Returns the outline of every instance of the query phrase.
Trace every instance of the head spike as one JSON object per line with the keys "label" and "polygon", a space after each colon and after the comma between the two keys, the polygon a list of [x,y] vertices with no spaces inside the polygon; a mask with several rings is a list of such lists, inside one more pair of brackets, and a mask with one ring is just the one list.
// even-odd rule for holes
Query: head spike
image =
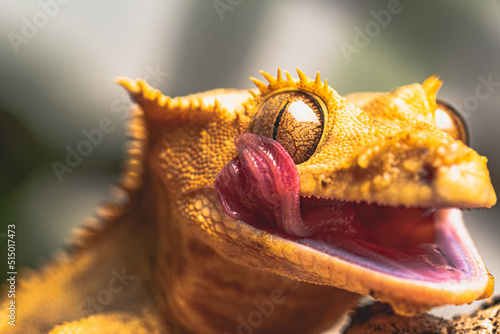
{"label": "head spike", "polygon": [[309,79],[300,69],[296,69],[298,75],[301,82],[306,83]]}
{"label": "head spike", "polygon": [[221,104],[219,100],[217,99],[215,99],[214,102],[214,109],[217,110],[221,108]]}
{"label": "head spike", "polygon": [[257,93],[253,90],[248,90],[248,91],[252,96],[253,98],[257,97],[258,93]]}
{"label": "head spike", "polygon": [[321,77],[320,76],[320,72],[318,71],[315,78],[315,86],[317,87],[321,87],[322,85]]}
{"label": "head spike", "polygon": [[268,86],[262,81],[256,78],[252,77],[250,77],[250,79],[257,87],[262,92],[266,90],[267,90]]}
{"label": "head spike", "polygon": [[280,68],[278,68],[277,73],[277,75],[276,80],[278,84],[282,82],[283,82],[283,80],[282,73]]}
{"label": "head spike", "polygon": [[134,94],[139,92],[139,88],[136,81],[126,77],[117,77],[116,79],[115,77],[115,82],[123,87],[130,93]]}
{"label": "head spike", "polygon": [[205,106],[205,105],[204,101],[202,97],[198,97],[197,100],[197,105],[199,109],[203,109]]}
{"label": "head spike", "polygon": [[287,79],[287,81],[293,81],[293,79],[291,75],[288,71],[285,71],[285,75]]}
{"label": "head spike", "polygon": [[276,81],[275,77],[270,74],[267,72],[263,71],[259,71],[260,74],[268,81],[270,85],[273,85]]}
{"label": "head spike", "polygon": [[324,84],[323,89],[325,94],[328,94],[329,90],[329,86],[326,78]]}
{"label": "head spike", "polygon": [[435,101],[436,99],[437,93],[440,88],[442,84],[442,82],[437,75],[432,75],[424,81],[422,85],[428,97],[429,101]]}
{"label": "head spike", "polygon": [[158,94],[157,99],[157,101],[158,105],[163,107],[164,106],[168,104],[171,99],[169,96],[166,96],[162,94]]}
{"label": "head spike", "polygon": [[169,109],[178,108],[180,107],[180,103],[179,98],[174,98],[169,101],[168,106]]}

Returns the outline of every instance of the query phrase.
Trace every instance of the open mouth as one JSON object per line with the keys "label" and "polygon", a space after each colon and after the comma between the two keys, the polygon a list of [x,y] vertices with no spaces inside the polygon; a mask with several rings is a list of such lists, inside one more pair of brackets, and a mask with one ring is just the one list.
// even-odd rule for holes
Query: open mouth
{"label": "open mouth", "polygon": [[286,151],[275,141],[266,137],[248,133],[237,136],[235,142],[240,154],[223,168],[217,177],[215,185],[225,212],[231,217],[257,228],[369,270],[397,278],[434,283],[461,283],[474,280],[485,275],[485,269],[462,222],[460,210],[455,208],[429,208],[394,206],[390,207],[375,204],[349,202],[333,199],[300,196],[300,179],[294,163]]}
{"label": "open mouth", "polygon": [[[447,281],[460,281],[466,273],[470,273],[462,247],[457,247],[458,236],[454,219],[460,218],[460,211],[456,209],[440,209],[430,213],[427,209],[398,207],[392,208],[366,204],[345,203],[343,207],[339,210],[353,222],[345,227],[332,224],[333,228],[306,238],[294,239],[294,241],[311,247],[352,263],[397,277],[418,280],[438,282]],[[324,208],[311,211],[307,209],[301,212],[311,215],[322,215]]]}

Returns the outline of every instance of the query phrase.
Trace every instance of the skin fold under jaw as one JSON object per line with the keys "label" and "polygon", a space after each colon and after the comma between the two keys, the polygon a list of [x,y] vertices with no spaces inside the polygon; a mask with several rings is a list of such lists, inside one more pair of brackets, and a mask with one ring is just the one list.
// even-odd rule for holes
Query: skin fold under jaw
{"label": "skin fold under jaw", "polygon": [[[249,328],[255,333],[320,333],[328,328],[364,294],[388,303],[398,314],[411,315],[442,305],[467,303],[491,296],[494,284],[464,225],[460,209],[489,208],[497,202],[484,158],[467,146],[467,129],[451,107],[435,99],[441,82],[432,76],[423,83],[406,85],[388,93],[356,93],[343,98],[317,75],[313,80],[298,70],[298,79],[278,70],[276,77],[261,71],[267,83],[251,78],[258,88],[251,90],[220,89],[171,99],[141,80],[117,79],[136,103],[130,128],[134,140],[129,146],[129,158],[120,186],[129,200],[100,209],[100,220],[78,231],[72,252],[21,282],[15,299],[23,308],[23,319],[15,330],[37,333],[102,332],[139,333],[234,333]],[[125,288],[105,304],[93,309],[79,307],[110,286],[110,269],[127,277]],[[0,333],[10,333],[14,330],[0,323]]]}

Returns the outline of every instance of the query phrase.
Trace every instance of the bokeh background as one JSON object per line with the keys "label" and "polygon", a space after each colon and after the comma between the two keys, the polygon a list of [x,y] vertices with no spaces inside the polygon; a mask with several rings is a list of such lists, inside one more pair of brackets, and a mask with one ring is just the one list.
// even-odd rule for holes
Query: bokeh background
{"label": "bokeh background", "polygon": [[[247,76],[257,76],[260,69],[275,73],[278,67],[292,71],[297,67],[312,77],[318,70],[341,95],[356,91],[384,91],[407,83],[421,82],[430,75],[438,74],[445,83],[438,96],[460,108],[468,123],[472,138],[471,146],[488,158],[493,184],[499,190],[500,178],[500,1],[413,1],[409,0],[353,1],[280,1],[232,0],[184,1],[2,0],[0,7],[0,274],[5,278],[7,224],[16,224],[17,266],[38,267],[63,249],[72,229],[94,213],[97,205],[110,197],[110,186],[116,181],[124,154],[124,111],[129,104],[127,95],[112,81],[116,76],[143,77],[169,95],[175,96],[221,87],[252,88]],[[489,210],[465,211],[466,222],[479,250],[492,273],[500,278],[500,210],[499,206]],[[65,172],[59,180],[53,168],[53,162],[65,163],[68,146],[74,150],[85,137],[83,132],[97,128],[103,119],[109,119],[114,129],[70,172]],[[434,312],[448,317],[469,308],[447,307]],[[379,14],[393,8],[390,18]],[[358,31],[369,31],[368,37],[363,39]]]}

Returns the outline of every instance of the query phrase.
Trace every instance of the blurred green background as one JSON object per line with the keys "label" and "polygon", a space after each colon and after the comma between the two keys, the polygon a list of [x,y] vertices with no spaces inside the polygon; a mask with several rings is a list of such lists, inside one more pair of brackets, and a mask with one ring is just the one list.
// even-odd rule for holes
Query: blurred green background
{"label": "blurred green background", "polygon": [[[467,120],[472,138],[471,144],[479,153],[488,157],[492,180],[497,190],[500,182],[500,1],[490,1],[300,1],[212,0],[206,1],[123,1],[1,0],[0,5],[0,268],[2,282],[6,271],[6,224],[16,224],[17,266],[38,267],[63,249],[72,229],[94,213],[97,205],[110,197],[110,187],[118,177],[124,152],[124,110],[129,103],[126,95],[112,80],[117,76],[143,77],[166,94],[176,96],[221,87],[252,88],[247,76],[257,76],[260,69],[275,73],[278,67],[292,71],[297,67],[312,77],[318,70],[339,93],[389,90],[400,85],[422,81],[431,74],[438,74],[444,82],[439,97],[460,108]],[[465,212],[467,225],[491,272],[500,278],[500,208]],[[85,137],[83,132],[97,128],[103,119],[108,119],[114,127],[71,172],[62,174],[62,180],[58,179],[52,165],[55,161],[64,164],[68,146],[74,150]],[[447,316],[467,309],[448,307],[434,312]],[[358,31],[367,31],[364,39]],[[485,88],[484,81],[494,82]]]}

